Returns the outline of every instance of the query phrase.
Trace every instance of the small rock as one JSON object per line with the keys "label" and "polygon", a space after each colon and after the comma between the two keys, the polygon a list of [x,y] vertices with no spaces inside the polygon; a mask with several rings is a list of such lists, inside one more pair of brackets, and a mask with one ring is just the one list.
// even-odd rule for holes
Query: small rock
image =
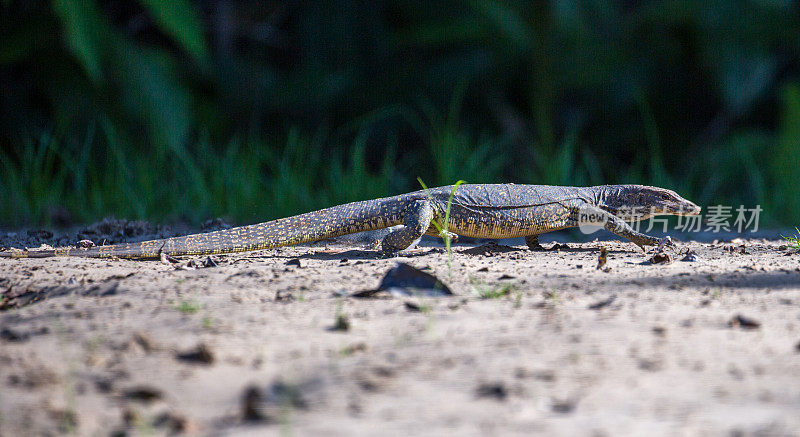
{"label": "small rock", "polygon": [[409,301],[407,301],[403,303],[405,307],[408,311],[415,312],[419,312],[421,311],[421,307],[416,303]]}
{"label": "small rock", "polygon": [[142,332],[136,332],[133,336],[133,342],[141,347],[144,352],[149,353],[153,351],[157,348],[153,340],[146,334]]}
{"label": "small rock", "polygon": [[258,387],[251,385],[246,388],[242,397],[242,410],[241,415],[243,420],[248,421],[261,421],[266,420],[266,416],[262,413],[261,408],[262,399],[263,397],[261,391]]}
{"label": "small rock", "polygon": [[[405,263],[399,263],[386,273],[377,289],[387,291],[394,296],[406,296],[419,295],[431,297],[444,296],[449,296],[454,295],[450,288],[436,277],[430,274]],[[362,297],[357,292],[354,297]],[[373,295],[364,295],[363,297],[370,297]]]}
{"label": "small rock", "polygon": [[113,379],[109,377],[104,377],[98,376],[94,381],[95,387],[98,392],[103,393],[108,393],[112,391],[113,385]]}
{"label": "small rock", "polygon": [[302,393],[304,389],[308,389],[311,387],[286,383],[279,380],[272,383],[267,391],[268,393],[268,400],[276,405],[287,406],[300,409],[308,409],[308,403]]}
{"label": "small rock", "polygon": [[674,258],[668,253],[662,251],[656,253],[649,260],[651,264],[655,265],[660,264],[669,264],[673,262]]}
{"label": "small rock", "polygon": [[554,400],[552,403],[552,410],[557,413],[566,414],[571,413],[575,408],[575,402],[567,400],[565,401],[560,401]]}
{"label": "small rock", "polygon": [[284,290],[280,290],[276,292],[274,301],[279,302],[290,302],[295,301],[295,299],[292,293],[288,291]]}
{"label": "small rock", "polygon": [[750,254],[745,245],[741,244],[742,245],[736,246],[732,245],[723,247],[723,250],[728,252],[732,254],[734,253],[743,254]]}
{"label": "small rock", "polygon": [[656,372],[662,368],[662,363],[657,360],[641,359],[639,362],[638,367],[643,370],[652,372]]}
{"label": "small rock", "polygon": [[738,314],[727,323],[731,327],[739,327],[743,329],[758,329],[761,325],[761,323],[753,319],[744,316],[740,314]]}
{"label": "small rock", "polygon": [[488,397],[493,398],[499,401],[505,400],[508,395],[507,390],[502,383],[488,383],[479,385],[476,390],[476,396],[479,398],[483,398]]}
{"label": "small rock", "polygon": [[303,263],[302,263],[300,258],[294,258],[286,262],[286,265],[289,266],[295,266],[299,268],[301,268],[303,267]]}
{"label": "small rock", "polygon": [[597,310],[605,307],[609,305],[615,301],[616,297],[616,295],[611,295],[609,298],[602,300],[588,306],[588,309]]}
{"label": "small rock", "polygon": [[209,256],[204,259],[203,263],[203,267],[207,268],[218,267],[218,262],[213,258]]}
{"label": "small rock", "polygon": [[695,251],[689,250],[687,250],[686,254],[685,255],[681,260],[681,261],[686,262],[694,262],[698,261],[699,258]]}
{"label": "small rock", "polygon": [[16,331],[6,327],[0,330],[0,339],[10,342],[21,342],[27,340],[31,336],[27,333],[24,333]]}
{"label": "small rock", "polygon": [[214,356],[210,349],[206,345],[201,343],[194,348],[187,351],[177,353],[176,358],[180,360],[200,364],[211,365],[214,361]]}
{"label": "small rock", "polygon": [[124,395],[127,399],[141,401],[147,403],[157,400],[162,398],[162,394],[160,390],[152,387],[146,386],[138,386],[125,390]]}
{"label": "small rock", "polygon": [[192,433],[197,429],[186,417],[170,412],[164,412],[156,417],[153,421],[153,426],[158,428],[162,427],[166,427],[171,435],[186,433]]}
{"label": "small rock", "polygon": [[78,241],[76,244],[76,248],[87,249],[91,248],[96,246],[96,245],[92,240],[85,239]]}
{"label": "small rock", "polygon": [[556,375],[554,371],[550,370],[541,370],[534,373],[533,376],[536,380],[538,380],[546,382],[552,382],[556,380]]}

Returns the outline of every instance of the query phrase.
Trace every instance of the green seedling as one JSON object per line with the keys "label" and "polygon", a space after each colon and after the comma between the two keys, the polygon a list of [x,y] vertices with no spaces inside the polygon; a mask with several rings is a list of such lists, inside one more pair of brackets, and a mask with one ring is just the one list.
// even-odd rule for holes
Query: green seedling
{"label": "green seedling", "polygon": [[195,301],[182,300],[179,305],[175,306],[175,309],[184,314],[192,314],[196,313],[201,309],[201,305]]}
{"label": "green seedling", "polygon": [[350,328],[350,324],[349,320],[347,316],[343,311],[343,307],[341,299],[338,299],[336,305],[335,312],[334,325],[329,330],[336,331],[348,331]]}
{"label": "green seedling", "polygon": [[[470,278],[470,282],[476,295],[482,299],[496,299],[508,296],[517,289],[516,285],[512,283],[488,284],[482,282],[474,278]],[[514,299],[521,299],[521,295],[520,295]]]}
{"label": "green seedling", "polygon": [[800,251],[800,230],[796,226],[795,230],[796,228],[797,235],[788,237],[781,235],[782,238],[787,241],[788,245],[796,250]]}
{"label": "green seedling", "polygon": [[[453,234],[449,232],[449,220],[452,203],[452,199],[458,187],[466,182],[463,180],[459,180],[454,184],[448,199],[446,209],[443,213],[436,207],[428,188],[422,179],[418,177],[418,181],[425,191],[431,202],[434,207],[435,214],[437,218],[432,220],[432,223],[436,228],[439,233],[440,237],[444,240],[447,256],[448,273],[450,281],[452,281],[452,250],[451,246]],[[444,219],[442,221],[442,215],[444,215]]]}

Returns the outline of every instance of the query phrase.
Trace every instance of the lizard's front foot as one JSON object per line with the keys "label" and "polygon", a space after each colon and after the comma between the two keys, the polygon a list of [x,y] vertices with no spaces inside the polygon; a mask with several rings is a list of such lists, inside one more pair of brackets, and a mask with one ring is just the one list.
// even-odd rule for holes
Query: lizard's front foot
{"label": "lizard's front foot", "polygon": [[657,247],[656,252],[660,252],[666,247],[670,247],[674,248],[676,245],[669,235],[663,238],[658,238],[654,237],[645,236],[631,241],[639,247],[645,252],[646,252],[645,246],[653,246]]}
{"label": "lizard's front foot", "polygon": [[676,247],[676,245],[669,235],[665,237],[664,238],[663,237],[658,245],[657,252],[661,252],[666,246],[674,248]]}
{"label": "lizard's front foot", "polygon": [[662,239],[645,235],[640,235],[630,239],[630,241],[637,245],[643,252],[646,252],[646,246],[658,246],[662,244]]}

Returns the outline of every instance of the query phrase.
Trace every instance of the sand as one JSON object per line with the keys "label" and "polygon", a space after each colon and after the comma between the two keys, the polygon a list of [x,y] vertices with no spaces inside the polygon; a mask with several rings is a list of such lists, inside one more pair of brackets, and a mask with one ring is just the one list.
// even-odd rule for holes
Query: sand
{"label": "sand", "polygon": [[[215,257],[216,267],[203,257],[185,257],[175,262],[64,258],[0,260],[0,435],[159,435],[177,433],[200,435],[608,435],[800,435],[800,256],[780,241],[756,240],[711,243],[683,242],[670,252],[674,262],[654,265],[632,244],[620,241],[576,243],[545,252],[532,252],[522,245],[502,246],[466,242],[454,247],[450,269],[446,252],[427,243],[387,260],[354,240]],[[434,275],[452,289],[454,296],[441,297],[376,295],[370,298],[351,297],[353,293],[374,289],[399,261]],[[131,231],[117,226],[81,236],[123,241],[173,232],[129,221]],[[45,233],[7,233],[0,246],[20,246],[31,243],[67,244],[80,236]],[[597,269],[601,246],[608,248],[606,265]],[[680,261],[687,250],[696,252],[697,262]]]}

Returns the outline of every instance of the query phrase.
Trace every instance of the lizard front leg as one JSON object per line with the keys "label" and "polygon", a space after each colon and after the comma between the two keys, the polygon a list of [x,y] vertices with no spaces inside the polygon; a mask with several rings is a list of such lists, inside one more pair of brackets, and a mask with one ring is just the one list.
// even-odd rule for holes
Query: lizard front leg
{"label": "lizard front leg", "polygon": [[638,246],[644,251],[644,245],[657,246],[665,241],[669,244],[674,244],[670,238],[662,239],[641,233],[635,230],[623,220],[599,208],[592,206],[584,206],[578,211],[579,217],[578,224],[580,225],[584,216],[590,216],[602,223],[605,229],[617,235],[629,240]]}
{"label": "lizard front leg", "polygon": [[392,232],[383,238],[381,245],[384,256],[392,256],[397,252],[410,246],[414,241],[422,236],[429,228],[434,215],[433,208],[429,200],[416,200],[408,205],[405,210],[403,226],[399,229]]}

